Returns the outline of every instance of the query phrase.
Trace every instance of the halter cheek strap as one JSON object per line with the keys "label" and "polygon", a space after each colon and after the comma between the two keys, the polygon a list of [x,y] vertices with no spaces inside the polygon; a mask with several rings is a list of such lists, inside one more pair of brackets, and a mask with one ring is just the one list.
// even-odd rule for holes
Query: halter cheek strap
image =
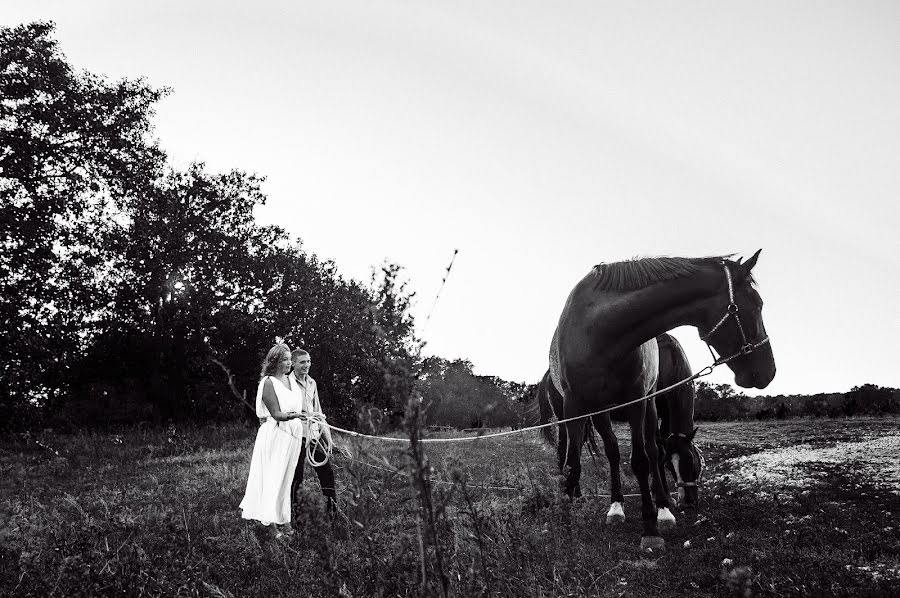
{"label": "halter cheek strap", "polygon": [[[678,480],[675,486],[679,488],[700,487],[700,478],[698,477],[697,481],[691,482],[682,481],[680,473],[678,475]],[[696,445],[692,445],[694,450],[696,453],[699,460],[700,468],[700,473],[702,476],[702,472],[705,466],[705,461],[702,453]],[[688,436],[682,433],[676,433],[669,436],[677,435],[683,437]]]}
{"label": "halter cheek strap", "polygon": [[[719,365],[727,362],[741,355],[748,355],[755,350],[769,342],[768,334],[760,340],[754,343],[749,342],[740,318],[738,314],[739,308],[734,299],[734,290],[731,272],[724,262],[722,264],[725,272],[728,290],[729,302],[726,308],[726,312],[718,322],[704,335],[700,337],[707,345],[715,361],[715,365]],[[710,337],[724,325],[728,319],[733,317],[738,327],[742,343],[739,351],[725,358],[721,357],[717,358],[709,341]]]}

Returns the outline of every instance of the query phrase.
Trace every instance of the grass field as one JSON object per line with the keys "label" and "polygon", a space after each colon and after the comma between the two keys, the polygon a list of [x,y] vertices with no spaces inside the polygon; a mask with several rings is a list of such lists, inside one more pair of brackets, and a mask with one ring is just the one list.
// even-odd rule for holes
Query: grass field
{"label": "grass field", "polygon": [[[262,527],[241,520],[237,506],[243,493],[255,429],[236,425],[167,431],[133,430],[123,434],[45,435],[0,444],[0,595],[7,596],[457,596],[900,596],[900,480],[833,459],[845,444],[900,434],[900,417],[701,423],[698,439],[708,460],[699,512],[678,515],[677,529],[665,533],[667,550],[650,554],[639,551],[639,498],[626,500],[627,523],[613,528],[603,524],[608,503],[605,462],[593,463],[585,452],[584,500],[574,503],[562,499],[552,451],[533,433],[459,444],[426,446],[427,468],[419,467],[401,444],[351,443],[353,459],[335,456],[342,516],[332,522],[325,519],[315,476],[309,471],[296,517],[301,531],[289,540],[275,539]],[[774,449],[795,450],[800,444],[808,449],[791,484],[768,476]],[[430,495],[422,496],[411,481],[415,471],[427,471],[434,482]],[[819,463],[808,456],[837,445],[831,460]],[[626,493],[637,488],[626,464]],[[621,445],[627,461],[627,434],[620,428]],[[770,454],[769,461],[753,461],[759,454]]]}

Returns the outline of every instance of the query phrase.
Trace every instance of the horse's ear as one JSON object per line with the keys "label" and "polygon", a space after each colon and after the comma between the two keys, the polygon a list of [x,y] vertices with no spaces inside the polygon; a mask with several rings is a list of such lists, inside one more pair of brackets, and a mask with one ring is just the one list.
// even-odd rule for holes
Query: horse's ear
{"label": "horse's ear", "polygon": [[761,248],[746,262],[742,263],[738,261],[737,276],[739,279],[743,279],[747,277],[750,273],[754,266],[755,266],[761,252]]}

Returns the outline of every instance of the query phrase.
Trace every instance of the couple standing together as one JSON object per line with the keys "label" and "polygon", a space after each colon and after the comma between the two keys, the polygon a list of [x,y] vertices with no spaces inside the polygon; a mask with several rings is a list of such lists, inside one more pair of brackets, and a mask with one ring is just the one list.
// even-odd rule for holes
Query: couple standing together
{"label": "couple standing together", "polygon": [[312,443],[314,462],[325,463],[314,467],[327,502],[329,515],[336,511],[334,472],[319,439],[330,445],[331,437],[327,427],[307,420],[307,415],[322,414],[316,383],[308,374],[311,364],[311,358],[308,352],[302,349],[291,351],[287,345],[279,343],[269,350],[263,363],[256,399],[256,413],[261,422],[254,447],[245,495],[240,505],[243,518],[257,520],[266,525],[283,525],[291,522],[291,504],[303,480],[307,443]]}

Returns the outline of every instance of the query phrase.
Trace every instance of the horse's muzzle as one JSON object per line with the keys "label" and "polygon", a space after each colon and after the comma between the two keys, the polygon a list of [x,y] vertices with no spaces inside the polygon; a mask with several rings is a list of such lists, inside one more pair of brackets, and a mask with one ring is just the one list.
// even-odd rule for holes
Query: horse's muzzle
{"label": "horse's muzzle", "polygon": [[677,503],[679,508],[684,509],[697,509],[699,502],[699,493],[696,485],[681,487],[678,488],[678,499]]}

